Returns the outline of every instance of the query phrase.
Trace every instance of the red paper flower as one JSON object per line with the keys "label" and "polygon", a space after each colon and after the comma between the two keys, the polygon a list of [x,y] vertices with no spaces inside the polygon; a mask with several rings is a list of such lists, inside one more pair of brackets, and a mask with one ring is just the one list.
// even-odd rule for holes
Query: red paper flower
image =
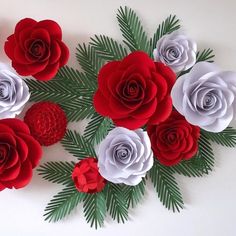
{"label": "red paper flower", "polygon": [[27,76],[31,75],[40,80],[49,80],[53,78],[56,74],[59,68],[66,64],[68,60],[69,56],[69,51],[66,45],[62,41],[62,34],[60,26],[55,22],[51,20],[44,20],[38,22],[34,20],[29,18],[25,18],[16,25],[14,34],[8,37],[4,48],[7,55],[12,61],[12,65],[15,69],[20,75]]}
{"label": "red paper flower", "polygon": [[78,163],[76,164],[72,174],[72,178],[78,191],[80,192],[91,193],[96,193],[102,191],[105,186],[106,182],[106,181],[100,174],[98,170],[97,161],[96,159],[92,157],[88,157],[88,158],[82,160]]}
{"label": "red paper flower", "polygon": [[164,122],[156,126],[151,125],[147,127],[147,130],[150,138],[153,151],[155,156],[163,165],[170,166],[174,165],[178,163],[182,160],[186,160],[192,158],[196,153],[198,149],[198,140],[200,136],[200,128],[192,125],[187,122],[185,118],[176,111],[173,111],[170,117]]}
{"label": "red paper flower", "polygon": [[28,126],[23,122],[17,119],[4,119],[0,121],[0,191],[6,188],[21,188],[27,185],[30,181],[32,177],[32,169],[37,166],[42,155],[41,145],[31,136]]}
{"label": "red paper flower", "polygon": [[161,63],[155,63],[150,59],[146,53],[140,51],[136,51],[127,56],[121,61],[115,61],[107,63],[100,71],[98,77],[98,89],[94,97],[94,105],[97,112],[104,116],[110,117],[117,126],[121,126],[130,129],[136,129],[146,124],[156,124],[167,119],[171,112],[172,108],[172,101],[170,95],[170,91],[175,81],[176,76],[175,75],[170,68]]}
{"label": "red paper flower", "polygon": [[54,103],[50,102],[41,102],[34,104],[27,112],[24,118],[24,120],[28,125],[30,129],[32,136],[37,140],[38,140],[41,145],[48,146],[53,144],[61,140],[65,134],[67,125],[67,119],[65,113],[60,107],[60,106]]}

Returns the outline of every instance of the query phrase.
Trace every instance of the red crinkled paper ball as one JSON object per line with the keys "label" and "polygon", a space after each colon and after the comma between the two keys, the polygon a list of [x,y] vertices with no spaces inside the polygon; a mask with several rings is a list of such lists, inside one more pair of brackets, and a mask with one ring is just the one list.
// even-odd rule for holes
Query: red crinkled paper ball
{"label": "red crinkled paper ball", "polygon": [[5,43],[4,49],[7,55],[12,61],[12,65],[18,74],[25,76],[31,75],[35,78],[39,80],[44,80],[44,81],[52,79],[56,74],[60,67],[64,66],[67,62],[69,57],[69,50],[62,40],[62,32],[61,28],[55,21],[49,20],[43,20],[38,22],[30,18],[25,18],[18,22],[16,26],[13,34],[8,37]]}
{"label": "red crinkled paper ball", "polygon": [[72,174],[72,178],[78,191],[80,192],[91,193],[96,193],[102,191],[105,186],[106,182],[106,180],[100,175],[97,164],[97,159],[96,159],[92,157],[89,157],[82,160],[78,163],[75,166]]}
{"label": "red crinkled paper ball", "polygon": [[169,116],[172,110],[172,102],[170,92],[172,87],[175,82],[176,76],[174,72],[167,66],[162,63],[153,61],[145,52],[140,51],[136,51],[131,53],[122,60],[109,62],[100,69],[98,76],[98,89],[94,96],[94,106],[96,111],[101,115],[111,118],[115,124],[133,130],[141,127],[146,124],[151,125],[155,125],[166,120]]}
{"label": "red crinkled paper ball", "polygon": [[28,125],[30,129],[31,133],[33,137],[38,140],[41,145],[48,146],[53,144],[61,140],[65,134],[67,125],[67,120],[65,112],[60,108],[60,106],[54,103],[50,102],[41,102],[34,104],[27,112],[24,118],[24,120]]}
{"label": "red crinkled paper ball", "polygon": [[171,166],[177,164],[183,160],[187,160],[193,157],[197,153],[198,149],[198,140],[200,136],[200,127],[192,125],[186,121],[185,117],[180,114],[174,110],[166,121],[161,123],[158,125],[151,125],[147,126],[147,131],[150,138],[151,142],[152,149],[156,158],[160,161],[160,163],[167,166]]}
{"label": "red crinkled paper ball", "polygon": [[13,188],[17,189],[22,188],[28,184],[32,178],[33,170],[39,163],[42,156],[42,150],[40,144],[32,136],[28,127],[23,121],[13,118],[15,119],[4,119],[0,120],[0,191],[6,188]]}

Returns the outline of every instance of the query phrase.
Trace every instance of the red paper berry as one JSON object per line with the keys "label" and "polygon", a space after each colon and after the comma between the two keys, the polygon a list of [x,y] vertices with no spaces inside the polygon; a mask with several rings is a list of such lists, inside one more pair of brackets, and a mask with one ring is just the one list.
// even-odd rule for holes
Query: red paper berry
{"label": "red paper berry", "polygon": [[60,108],[60,106],[54,103],[50,102],[40,102],[35,104],[27,111],[27,112],[24,118],[25,123],[28,125],[32,135],[41,145],[48,146],[54,144],[62,139],[65,134],[67,125],[67,120],[65,112]]}
{"label": "red paper berry", "polygon": [[75,165],[72,175],[72,178],[76,187],[79,192],[92,193],[96,193],[102,191],[105,186],[106,182],[106,180],[100,175],[97,164],[97,159],[96,159],[92,157],[87,157]]}

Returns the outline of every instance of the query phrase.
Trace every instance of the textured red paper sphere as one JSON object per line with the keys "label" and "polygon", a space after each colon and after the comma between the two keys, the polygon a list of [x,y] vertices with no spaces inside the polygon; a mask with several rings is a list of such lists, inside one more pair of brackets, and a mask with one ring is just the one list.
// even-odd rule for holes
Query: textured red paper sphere
{"label": "textured red paper sphere", "polygon": [[65,134],[66,130],[67,122],[66,114],[65,113],[60,107],[60,106],[54,103],[50,102],[41,102],[34,104],[27,112],[24,118],[25,123],[29,126],[32,136],[42,145],[47,146],[51,145],[61,140]]}

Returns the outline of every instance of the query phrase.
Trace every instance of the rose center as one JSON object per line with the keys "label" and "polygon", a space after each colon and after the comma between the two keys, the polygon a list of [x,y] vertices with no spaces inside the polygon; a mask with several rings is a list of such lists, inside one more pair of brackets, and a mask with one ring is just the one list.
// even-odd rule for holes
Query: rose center
{"label": "rose center", "polygon": [[167,134],[167,139],[169,143],[174,143],[175,142],[177,137],[176,134],[177,133],[171,132]]}
{"label": "rose center", "polygon": [[0,144],[0,166],[5,163],[6,159],[8,155],[9,150],[9,146],[5,144]]}
{"label": "rose center", "polygon": [[39,39],[37,39],[32,42],[30,46],[29,51],[31,55],[38,59],[41,59],[45,57],[47,53],[47,47],[43,41]]}
{"label": "rose center", "polygon": [[181,53],[179,49],[175,46],[170,46],[166,48],[165,52],[165,56],[164,58],[167,63],[171,62],[177,59],[181,56]]}
{"label": "rose center", "polygon": [[216,100],[215,96],[211,93],[209,93],[204,97],[203,104],[203,108],[206,109],[213,107],[216,101]]}
{"label": "rose center", "polygon": [[3,99],[8,99],[9,97],[9,92],[11,93],[15,92],[10,90],[11,86],[8,82],[4,81],[0,86],[0,98]]}
{"label": "rose center", "polygon": [[130,145],[124,144],[121,144],[117,145],[114,149],[113,156],[116,162],[121,164],[125,164],[129,163],[130,160],[132,156],[132,147]]}

